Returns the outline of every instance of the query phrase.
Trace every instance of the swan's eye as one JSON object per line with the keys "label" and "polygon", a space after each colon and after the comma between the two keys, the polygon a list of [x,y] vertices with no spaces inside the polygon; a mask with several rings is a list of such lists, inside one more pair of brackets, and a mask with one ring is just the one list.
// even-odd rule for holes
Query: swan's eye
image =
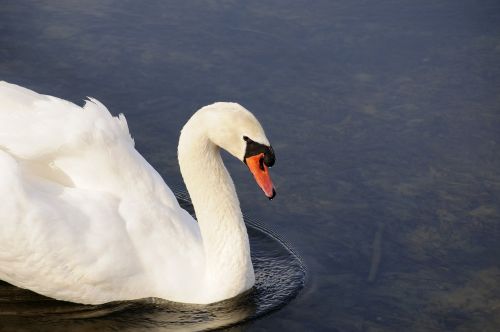
{"label": "swan's eye", "polygon": [[262,156],[259,160],[259,166],[262,171],[266,170],[264,168],[264,157]]}
{"label": "swan's eye", "polygon": [[249,139],[247,136],[243,136],[243,140],[246,141],[250,140]]}

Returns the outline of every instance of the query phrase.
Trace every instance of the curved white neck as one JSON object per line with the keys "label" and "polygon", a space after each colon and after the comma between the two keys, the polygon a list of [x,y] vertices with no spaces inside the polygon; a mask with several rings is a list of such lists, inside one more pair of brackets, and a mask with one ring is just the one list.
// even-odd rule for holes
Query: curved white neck
{"label": "curved white neck", "polygon": [[[180,169],[195,210],[202,238],[205,255],[205,276],[206,288],[220,293],[221,299],[236,295],[254,285],[254,274],[250,256],[248,236],[233,182],[223,163],[220,153],[220,148],[213,143],[208,137],[207,132],[211,128],[206,128],[203,116],[197,112],[184,127],[179,140],[178,153]],[[215,283],[218,287],[209,287]],[[208,296],[218,296],[213,293]]]}

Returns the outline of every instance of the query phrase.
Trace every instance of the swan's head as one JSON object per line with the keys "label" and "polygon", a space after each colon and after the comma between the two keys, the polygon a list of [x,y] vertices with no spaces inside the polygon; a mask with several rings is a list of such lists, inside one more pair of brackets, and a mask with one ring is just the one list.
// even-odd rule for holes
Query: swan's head
{"label": "swan's head", "polygon": [[237,103],[220,102],[204,107],[207,124],[210,129],[207,133],[211,141],[228,152],[232,155],[246,164],[260,187],[269,199],[275,198],[276,193],[270,177],[268,168],[274,166],[275,158],[274,152],[266,136],[262,127],[253,114]]}

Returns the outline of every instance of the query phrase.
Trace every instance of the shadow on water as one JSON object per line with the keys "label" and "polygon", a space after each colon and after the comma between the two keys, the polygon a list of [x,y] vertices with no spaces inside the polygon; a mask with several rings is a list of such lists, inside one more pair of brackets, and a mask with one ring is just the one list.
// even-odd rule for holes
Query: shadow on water
{"label": "shadow on water", "polygon": [[[37,327],[37,331],[90,331],[123,330],[141,328],[164,331],[207,330],[229,326],[253,319],[280,308],[294,298],[304,285],[306,270],[299,256],[282,240],[259,223],[246,219],[252,252],[252,259],[256,276],[256,286],[246,293],[231,299],[207,305],[198,305],[177,303],[155,298],[151,298],[132,301],[116,302],[93,306],[54,300],[0,281],[0,331],[9,331]],[[181,206],[193,214],[193,208],[186,194],[179,192],[177,196]]]}

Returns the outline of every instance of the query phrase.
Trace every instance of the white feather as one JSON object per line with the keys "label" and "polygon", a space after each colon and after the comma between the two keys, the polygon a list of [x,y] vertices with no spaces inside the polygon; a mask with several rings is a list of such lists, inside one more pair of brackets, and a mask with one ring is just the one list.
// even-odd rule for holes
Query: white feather
{"label": "white feather", "polygon": [[268,144],[262,128],[253,115],[237,104],[219,103],[206,107],[195,114],[182,131],[179,152],[181,169],[195,206],[199,224],[179,206],[173,194],[161,177],[136,150],[124,116],[113,117],[102,103],[90,97],[83,108],[62,99],[38,94],[30,90],[0,81],[0,263],[0,279],[57,299],[92,304],[147,297],[158,297],[180,302],[207,303],[229,298],[250,288],[254,282],[247,235],[233,184],[220,158],[214,142],[241,159],[244,153],[242,134]]}

